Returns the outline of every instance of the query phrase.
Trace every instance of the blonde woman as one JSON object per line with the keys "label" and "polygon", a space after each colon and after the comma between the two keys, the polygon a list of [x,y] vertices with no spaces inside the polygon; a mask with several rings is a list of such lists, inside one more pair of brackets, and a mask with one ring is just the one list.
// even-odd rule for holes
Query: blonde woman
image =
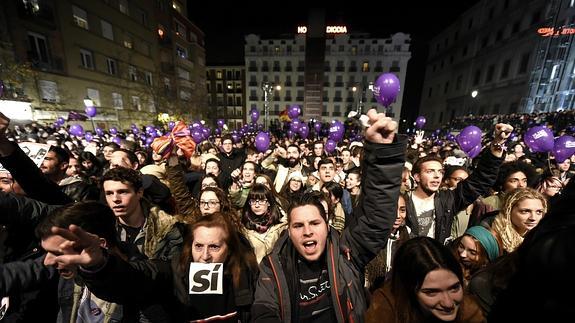
{"label": "blonde woman", "polygon": [[536,227],[547,211],[547,201],[543,195],[535,190],[530,188],[520,188],[514,190],[507,194],[503,207],[495,218],[490,227],[497,238],[500,245],[500,250],[509,253],[515,250],[523,241],[525,235],[531,230]]}

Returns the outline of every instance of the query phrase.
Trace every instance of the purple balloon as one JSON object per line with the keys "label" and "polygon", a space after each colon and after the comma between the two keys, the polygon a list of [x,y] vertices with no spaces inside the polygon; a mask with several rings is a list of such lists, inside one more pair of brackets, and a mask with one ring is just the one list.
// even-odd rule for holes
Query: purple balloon
{"label": "purple balloon", "polygon": [[93,139],[93,134],[91,132],[87,131],[86,133],[85,131],[84,138],[87,142],[91,142]]}
{"label": "purple balloon", "polygon": [[256,136],[255,139],[255,144],[254,142],[256,149],[260,152],[266,152],[268,148],[270,143],[270,139],[269,134],[260,131]]}
{"label": "purple balloon", "polygon": [[222,132],[222,129],[218,127],[218,129],[217,127],[214,131],[216,135],[216,136],[220,136]]}
{"label": "purple balloon", "polygon": [[480,143],[479,145],[478,145],[474,147],[469,151],[465,152],[466,153],[468,157],[473,158],[477,157],[481,151],[482,147]]}
{"label": "purple balloon", "polygon": [[293,130],[289,129],[288,129],[286,133],[287,133],[287,137],[291,139],[292,138],[294,137],[295,133]]}
{"label": "purple balloon", "polygon": [[329,130],[329,139],[331,139],[337,142],[341,141],[342,140],[344,135],[345,129],[344,125],[339,121],[334,119],[331,123]]}
{"label": "purple balloon", "polygon": [[377,78],[374,85],[373,90],[375,98],[378,102],[386,107],[393,103],[398,94],[400,90],[400,82],[396,75],[392,73],[384,73]]}
{"label": "purple balloon", "polygon": [[307,139],[307,138],[309,134],[309,129],[307,125],[306,124],[302,124],[299,128],[299,135],[300,135],[302,139]]}
{"label": "purple balloon", "polygon": [[145,145],[147,146],[151,145],[151,144],[154,140],[154,138],[152,137],[147,137],[145,141]]}
{"label": "purple balloon", "polygon": [[65,119],[62,117],[58,117],[56,121],[59,125],[63,125],[65,123]]}
{"label": "purple balloon", "polygon": [[299,105],[295,104],[293,105],[291,105],[288,109],[288,117],[293,120],[294,119],[296,119],[301,113],[301,109]]}
{"label": "purple balloon", "polygon": [[225,124],[225,120],[223,119],[217,119],[217,122],[216,123],[218,128],[223,128],[223,127]]}
{"label": "purple balloon", "polygon": [[258,110],[254,108],[250,112],[250,117],[252,122],[255,123],[258,121],[260,114]]}
{"label": "purple balloon", "polygon": [[133,134],[138,134],[139,133],[139,129],[136,127],[132,127],[134,128],[131,128]]}
{"label": "purple balloon", "polygon": [[191,132],[191,134],[193,141],[197,144],[201,143],[203,140],[203,134],[200,128],[194,128]]}
{"label": "purple balloon", "polygon": [[240,135],[237,133],[232,133],[232,135],[231,135],[233,143],[236,143],[240,141]]}
{"label": "purple balloon", "polygon": [[203,136],[204,140],[206,140],[211,136],[211,132],[212,132],[210,128],[203,128],[202,131]]}
{"label": "purple balloon", "polygon": [[464,152],[468,152],[475,148],[478,144],[479,146],[481,142],[482,131],[477,127],[472,125],[465,127],[457,137],[457,141],[459,145]]}
{"label": "purple balloon", "polygon": [[322,125],[320,121],[316,121],[314,124],[314,128],[317,134],[318,133],[321,131]]}
{"label": "purple balloon", "polygon": [[119,132],[118,131],[116,127],[111,127],[109,130],[110,133],[114,135],[115,135]]}
{"label": "purple balloon", "polygon": [[75,124],[71,125],[69,130],[70,134],[74,135],[79,137],[84,135],[84,130],[82,126],[78,124]]}
{"label": "purple balloon", "polygon": [[119,145],[121,142],[121,138],[117,136],[115,136],[112,138],[112,142],[113,142]]}
{"label": "purple balloon", "polygon": [[170,121],[169,120],[168,125],[169,130],[171,130],[175,127],[175,123],[174,121]]}
{"label": "purple balloon", "polygon": [[416,118],[415,125],[417,129],[423,129],[426,123],[426,118],[424,116],[420,116]]}
{"label": "purple balloon", "polygon": [[88,106],[85,108],[85,112],[89,117],[93,118],[92,117],[96,116],[97,112],[96,107],[94,106]]}
{"label": "purple balloon", "polygon": [[103,128],[102,130],[100,127],[97,127],[95,130],[96,134],[99,136],[103,136],[104,134]]}
{"label": "purple balloon", "polygon": [[290,124],[290,129],[294,132],[298,132],[300,127],[301,127],[303,123],[298,119],[296,118],[292,120]]}
{"label": "purple balloon", "polygon": [[553,150],[554,146],[554,137],[552,132],[547,127],[543,126],[536,126],[529,129],[524,136],[524,140],[525,144],[529,147],[532,152],[549,152]]}
{"label": "purple balloon", "polygon": [[568,159],[575,154],[575,138],[571,136],[567,135],[563,135],[555,140],[553,150],[553,154],[557,162],[561,163]]}
{"label": "purple balloon", "polygon": [[337,144],[334,140],[330,139],[328,139],[325,145],[325,148],[324,148],[326,152],[331,153],[336,149]]}

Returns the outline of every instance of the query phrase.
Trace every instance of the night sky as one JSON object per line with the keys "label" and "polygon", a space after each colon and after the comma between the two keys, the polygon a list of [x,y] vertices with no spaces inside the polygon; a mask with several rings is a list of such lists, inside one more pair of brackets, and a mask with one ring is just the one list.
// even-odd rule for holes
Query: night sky
{"label": "night sky", "polygon": [[[405,86],[404,106],[405,118],[412,120],[417,116],[424,75],[428,41],[451,23],[463,12],[474,5],[479,0],[440,1],[381,1],[376,9],[371,1],[352,0],[348,2],[356,6],[326,6],[326,21],[327,25],[344,24],[348,27],[348,32],[365,32],[376,38],[386,38],[396,32],[404,32],[411,35],[411,45],[412,57],[408,64],[407,79]],[[192,1],[188,1],[189,17],[205,34],[206,58],[208,65],[232,64],[243,65],[244,36],[250,33],[258,34],[264,38],[274,38],[282,34],[296,34],[297,26],[306,24],[309,6],[300,5],[295,1],[242,2],[245,6],[241,7],[223,2],[214,2],[220,5],[202,5],[199,11]],[[314,2],[316,8],[322,3]]]}

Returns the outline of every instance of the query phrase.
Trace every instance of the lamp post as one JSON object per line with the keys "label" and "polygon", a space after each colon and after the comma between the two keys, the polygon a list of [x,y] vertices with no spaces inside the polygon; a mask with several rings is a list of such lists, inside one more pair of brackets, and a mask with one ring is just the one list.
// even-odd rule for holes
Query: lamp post
{"label": "lamp post", "polygon": [[274,89],[280,91],[278,90],[282,90],[280,85],[275,85],[269,82],[263,82],[262,85],[262,89],[264,92],[264,127],[266,131],[268,130],[269,122],[269,113],[270,103]]}
{"label": "lamp post", "polygon": [[[86,108],[95,106],[93,101],[90,97],[86,95],[86,96],[83,101]],[[95,130],[95,125],[92,116],[89,116],[93,129],[94,132]]]}

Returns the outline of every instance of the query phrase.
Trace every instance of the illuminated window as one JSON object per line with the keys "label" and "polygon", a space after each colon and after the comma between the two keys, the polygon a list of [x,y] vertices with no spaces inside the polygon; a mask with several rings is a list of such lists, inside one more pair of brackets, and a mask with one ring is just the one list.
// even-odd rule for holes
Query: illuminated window
{"label": "illuminated window", "polygon": [[128,68],[128,72],[130,80],[133,81],[137,81],[138,79],[137,70],[135,66],[130,65]]}
{"label": "illuminated window", "polygon": [[127,0],[120,0],[118,1],[119,5],[119,8],[120,12],[125,13],[123,14],[129,15],[129,9]]}
{"label": "illuminated window", "polygon": [[139,97],[137,96],[132,96],[132,106],[134,110],[140,111],[141,109],[141,102]]}
{"label": "illuminated window", "polygon": [[80,27],[87,30],[89,29],[86,11],[82,9],[75,6],[72,7],[73,11],[73,16],[75,24]]}
{"label": "illuminated window", "polygon": [[113,92],[112,95],[112,104],[114,108],[119,109],[123,109],[123,102],[122,95],[118,93]]}
{"label": "illuminated window", "polygon": [[177,45],[176,44],[176,48],[177,56],[179,56],[180,58],[187,59],[188,57],[188,55],[186,49]]}
{"label": "illuminated window", "polygon": [[94,106],[100,106],[100,97],[99,90],[91,88],[87,88],[87,95],[93,102]]}
{"label": "illuminated window", "polygon": [[131,49],[133,48],[133,41],[131,36],[129,35],[124,35],[124,39],[123,43],[124,47]]}
{"label": "illuminated window", "polygon": [[57,83],[55,82],[44,80],[39,80],[38,83],[40,91],[40,95],[42,99],[42,101],[47,102],[53,102],[51,103],[59,102],[59,97],[58,92]]}
{"label": "illuminated window", "polygon": [[181,37],[185,38],[186,36],[186,29],[184,25],[177,21],[174,21],[175,29],[176,34],[180,36]]}
{"label": "illuminated window", "polygon": [[32,57],[31,58],[40,62],[47,63],[49,62],[48,50],[47,45],[47,41],[45,37],[39,34],[28,32],[28,40]]}
{"label": "illuminated window", "polygon": [[145,72],[144,74],[146,82],[146,84],[150,85],[151,86],[153,85],[152,74],[151,72]]}
{"label": "illuminated window", "polygon": [[177,12],[182,13],[182,6],[176,1],[172,1],[172,8],[177,11]]}
{"label": "illuminated window", "polygon": [[363,62],[362,67],[362,72],[369,72],[369,62]]}
{"label": "illuminated window", "polygon": [[218,79],[222,79],[223,76],[222,71],[218,70],[217,72],[216,70],[216,78]]}

